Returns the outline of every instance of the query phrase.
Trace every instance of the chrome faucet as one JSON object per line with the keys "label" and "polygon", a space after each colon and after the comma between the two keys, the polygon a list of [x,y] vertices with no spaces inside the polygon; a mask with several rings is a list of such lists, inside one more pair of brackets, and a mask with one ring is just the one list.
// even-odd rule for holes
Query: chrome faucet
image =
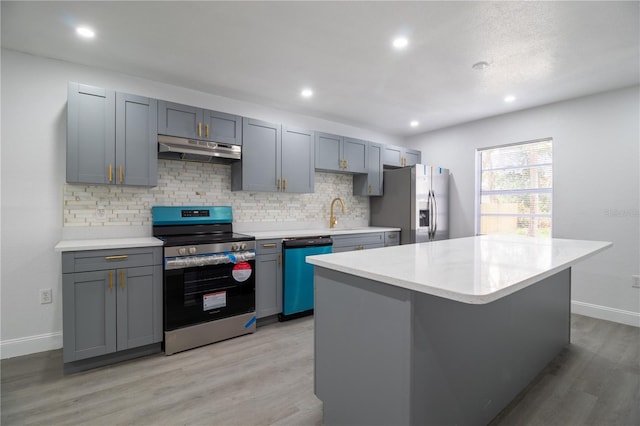
{"label": "chrome faucet", "polygon": [[342,212],[344,215],[345,211],[345,206],[344,202],[341,198],[337,197],[332,200],[330,207],[330,228],[334,228],[338,221],[337,217],[335,217],[333,211],[335,201],[339,201],[342,207]]}

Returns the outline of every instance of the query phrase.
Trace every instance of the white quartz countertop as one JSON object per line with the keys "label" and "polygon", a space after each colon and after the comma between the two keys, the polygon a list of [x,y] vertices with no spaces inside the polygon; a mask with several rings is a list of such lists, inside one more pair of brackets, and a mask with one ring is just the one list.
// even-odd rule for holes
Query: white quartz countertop
{"label": "white quartz countertop", "polygon": [[157,246],[162,246],[163,242],[157,238],[151,237],[140,237],[136,238],[116,238],[98,239],[76,240],[65,240],[61,241],[54,247],[55,251],[60,252],[90,250],[115,249]]}
{"label": "white quartz countertop", "polygon": [[400,228],[384,227],[358,227],[354,228],[343,228],[345,229],[336,228],[332,229],[328,228],[314,228],[308,229],[286,230],[260,231],[241,231],[241,233],[254,236],[258,240],[285,238],[308,237],[314,236],[337,235],[343,235],[367,233],[378,232],[400,231]]}
{"label": "white quartz countertop", "polygon": [[488,303],[515,292],[565,269],[611,246],[610,242],[487,235],[358,251],[308,256],[307,262],[317,266],[464,303],[477,304]]}

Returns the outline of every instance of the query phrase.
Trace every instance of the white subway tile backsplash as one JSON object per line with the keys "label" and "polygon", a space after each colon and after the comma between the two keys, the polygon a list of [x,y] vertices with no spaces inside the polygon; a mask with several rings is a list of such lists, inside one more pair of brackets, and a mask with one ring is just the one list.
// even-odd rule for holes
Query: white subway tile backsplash
{"label": "white subway tile backsplash", "polygon": [[[233,208],[234,222],[238,224],[278,222],[313,223],[328,222],[330,201],[335,197],[342,197],[347,208],[344,214],[337,210],[342,222],[367,225],[369,216],[369,206],[368,197],[352,196],[352,175],[347,175],[316,172],[315,177],[315,194],[303,194],[247,192],[230,192],[230,165],[163,160],[158,160],[158,186],[154,188],[122,187],[110,185],[65,185],[63,197],[64,207],[64,227],[151,226],[151,207],[155,205],[228,205]],[[105,208],[106,218],[98,218],[98,206]]]}

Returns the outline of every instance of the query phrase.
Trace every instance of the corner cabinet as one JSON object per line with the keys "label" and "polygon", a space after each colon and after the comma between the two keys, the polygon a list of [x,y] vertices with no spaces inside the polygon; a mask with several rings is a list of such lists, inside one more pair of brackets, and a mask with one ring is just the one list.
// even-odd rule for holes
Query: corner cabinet
{"label": "corner cabinet", "polygon": [[233,145],[242,145],[242,117],[235,115],[164,101],[158,101],[158,134],[203,140]]}
{"label": "corner cabinet", "polygon": [[367,174],[358,174],[353,176],[353,195],[372,196],[379,196],[383,194],[383,186],[382,182],[383,176],[382,153],[383,146],[381,144],[370,142],[369,145]]}
{"label": "corner cabinet", "polygon": [[410,166],[421,163],[421,152],[419,151],[403,147],[390,145],[385,145],[382,154],[382,161],[384,166],[401,167]]}
{"label": "corner cabinet", "polygon": [[256,255],[256,318],[262,318],[281,313],[283,304],[282,263],[282,239],[276,239],[272,240],[261,240],[257,241]]}
{"label": "corner cabinet", "polygon": [[367,173],[368,163],[368,150],[369,142],[362,140],[324,133],[316,133],[315,144],[315,169],[322,171],[349,173]]}
{"label": "corner cabinet", "polygon": [[144,248],[97,250],[68,252],[62,253],[63,291],[63,359],[66,368],[83,369],[160,351],[163,338],[162,313],[162,247],[145,247]]}
{"label": "corner cabinet", "polygon": [[244,118],[242,127],[243,139],[243,150],[242,161],[231,164],[231,191],[281,192],[296,193],[312,193],[314,189],[314,132],[248,118]]}
{"label": "corner cabinet", "polygon": [[157,100],[118,92],[111,90],[70,82],[68,86],[67,127],[67,159],[66,182],[71,183],[131,185],[152,187],[157,185]]}

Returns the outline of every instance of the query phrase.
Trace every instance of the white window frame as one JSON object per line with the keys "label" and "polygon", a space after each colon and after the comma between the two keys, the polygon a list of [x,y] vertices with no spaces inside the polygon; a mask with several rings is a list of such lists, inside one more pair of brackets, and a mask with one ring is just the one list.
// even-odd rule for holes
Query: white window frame
{"label": "white window frame", "polygon": [[[552,137],[546,137],[538,139],[499,145],[485,147],[476,149],[476,175],[475,198],[475,235],[483,235],[480,233],[481,227],[481,212],[482,182],[482,171],[481,153],[488,150],[513,146],[549,141],[552,143],[553,150],[554,141]],[[553,238],[554,234],[554,214],[555,212],[554,203],[555,172],[554,168],[555,160],[555,155],[552,154],[552,185],[550,189],[542,191],[538,190],[535,192],[546,192],[551,194],[551,215],[532,214],[526,215],[518,214],[519,217],[525,216],[534,217],[548,217],[551,221],[550,237]],[[506,213],[505,216],[513,216]],[[523,193],[528,190],[522,190]],[[495,214],[497,217],[499,214]]]}

